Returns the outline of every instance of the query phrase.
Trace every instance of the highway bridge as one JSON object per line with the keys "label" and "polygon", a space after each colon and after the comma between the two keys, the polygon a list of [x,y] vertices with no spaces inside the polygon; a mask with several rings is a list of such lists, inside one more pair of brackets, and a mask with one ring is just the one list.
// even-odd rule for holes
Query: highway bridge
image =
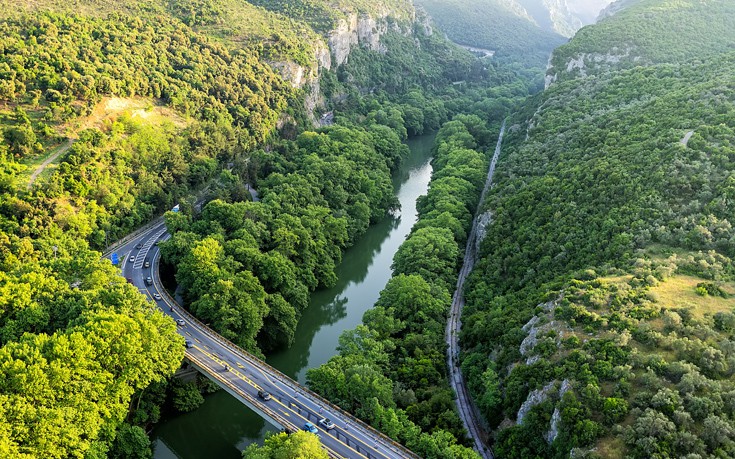
{"label": "highway bridge", "polygon": [[[332,458],[362,458],[373,459],[396,458],[419,458],[414,453],[318,395],[302,386],[271,366],[228,341],[191,315],[172,298],[162,286],[158,270],[160,253],[156,242],[169,238],[164,224],[158,219],[144,231],[137,231],[114,250],[120,258],[123,275],[158,305],[163,312],[179,322],[178,331],[192,345],[186,349],[186,360],[193,366],[237,399],[275,426],[291,432],[302,428],[308,421],[317,426],[322,444]],[[327,430],[317,422],[323,418],[331,419],[336,427]],[[264,400],[258,396],[258,391],[266,391],[271,394],[270,400]]]}

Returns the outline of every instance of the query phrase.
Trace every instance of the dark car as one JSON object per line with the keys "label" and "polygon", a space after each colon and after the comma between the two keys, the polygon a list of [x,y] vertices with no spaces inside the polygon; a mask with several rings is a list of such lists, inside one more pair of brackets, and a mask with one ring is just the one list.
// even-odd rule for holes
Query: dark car
{"label": "dark car", "polygon": [[150,276],[145,278],[145,284],[149,286],[153,284],[153,281],[151,277]]}
{"label": "dark car", "polygon": [[186,348],[192,348],[194,345],[192,341],[190,340],[186,340],[185,343]]}
{"label": "dark car", "polygon": [[137,243],[139,244],[136,244],[135,248],[137,249],[141,249],[143,246],[143,244],[141,243]]}
{"label": "dark car", "polygon": [[259,398],[265,401],[267,401],[271,399],[271,394],[265,391],[261,390],[259,390],[257,394]]}

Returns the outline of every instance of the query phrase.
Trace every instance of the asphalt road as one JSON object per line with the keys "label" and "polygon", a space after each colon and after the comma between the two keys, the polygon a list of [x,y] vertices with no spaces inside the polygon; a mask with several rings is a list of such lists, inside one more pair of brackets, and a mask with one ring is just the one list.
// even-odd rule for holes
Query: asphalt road
{"label": "asphalt road", "polygon": [[[317,425],[322,444],[333,458],[419,458],[414,453],[310,391],[255,357],[238,348],[211,330],[188,313],[171,298],[161,284],[158,272],[159,250],[155,242],[168,237],[164,223],[160,223],[137,235],[115,249],[120,259],[123,275],[158,305],[165,314],[184,323],[178,326],[180,335],[191,342],[192,347],[186,349],[186,359],[227,391],[271,422],[293,431],[302,428],[307,421]],[[331,419],[337,427],[327,430],[318,424],[318,420],[324,417]],[[257,397],[258,390],[266,390],[272,397],[268,402]],[[152,284],[147,286],[144,280],[148,277],[152,277]],[[155,301],[153,293],[161,294],[161,300]],[[150,262],[150,267],[144,268],[145,261]]]}

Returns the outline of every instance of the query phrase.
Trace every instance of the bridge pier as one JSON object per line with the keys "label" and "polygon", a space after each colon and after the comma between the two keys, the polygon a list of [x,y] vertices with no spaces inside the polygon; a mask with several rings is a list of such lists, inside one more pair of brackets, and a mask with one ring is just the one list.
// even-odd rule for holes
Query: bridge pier
{"label": "bridge pier", "polygon": [[191,382],[196,380],[197,375],[199,371],[188,363],[189,362],[184,361],[181,367],[175,372],[174,377],[181,380],[185,382]]}

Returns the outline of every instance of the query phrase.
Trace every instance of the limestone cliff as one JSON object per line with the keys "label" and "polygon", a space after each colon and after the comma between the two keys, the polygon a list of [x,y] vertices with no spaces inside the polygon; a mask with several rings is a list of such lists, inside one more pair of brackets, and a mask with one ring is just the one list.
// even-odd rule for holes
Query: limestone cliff
{"label": "limestone cliff", "polygon": [[398,18],[388,9],[382,8],[371,14],[348,13],[345,19],[340,20],[336,28],[328,32],[324,38],[312,44],[313,54],[309,67],[293,62],[275,62],[270,64],[278,70],[284,80],[289,81],[294,88],[302,88],[305,92],[305,108],[308,116],[316,125],[317,119],[314,112],[324,108],[326,102],[321,91],[319,80],[323,72],[334,70],[348,61],[351,52],[359,46],[381,53],[388,51],[381,39],[387,32],[396,32],[407,36],[413,33],[414,23],[418,24],[428,36],[432,33],[429,18],[412,10],[407,18],[404,13]]}

